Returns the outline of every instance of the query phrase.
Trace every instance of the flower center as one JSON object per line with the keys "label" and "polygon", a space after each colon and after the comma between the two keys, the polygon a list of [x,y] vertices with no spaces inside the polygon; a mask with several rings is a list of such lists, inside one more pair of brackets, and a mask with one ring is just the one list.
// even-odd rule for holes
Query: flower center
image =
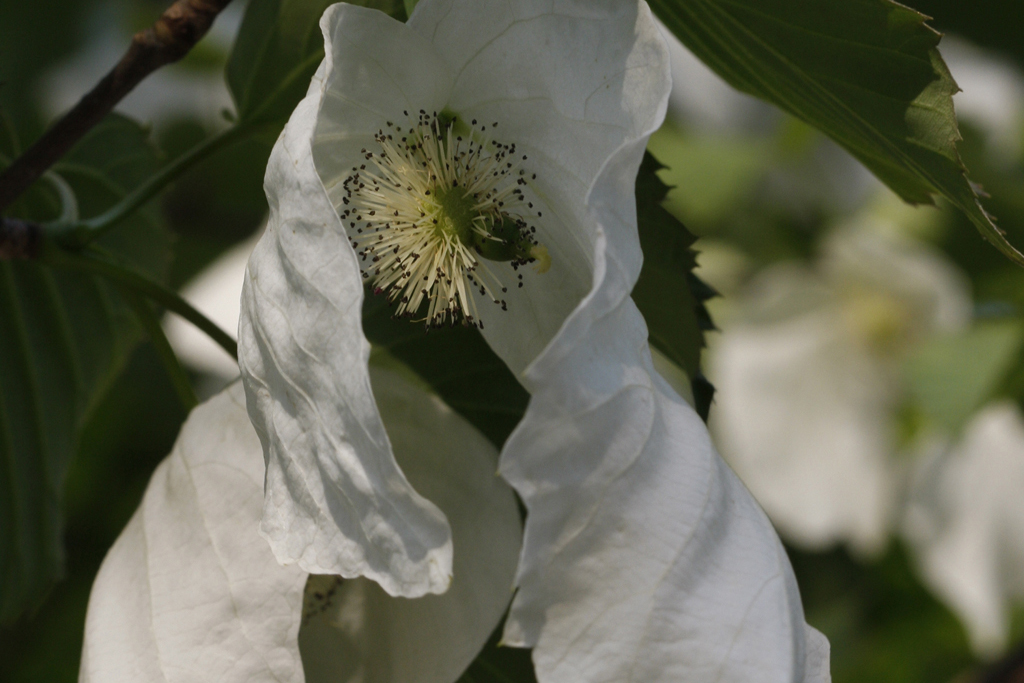
{"label": "flower center", "polygon": [[546,249],[537,242],[531,221],[543,215],[524,194],[536,176],[521,168],[528,156],[517,154],[515,145],[502,144],[486,137],[487,125],[469,127],[447,113],[429,115],[421,111],[415,124],[401,128],[390,122],[374,136],[379,151],[361,150],[368,164],[361,164],[344,180],[341,216],[361,263],[362,276],[397,306],[395,316],[414,315],[425,303],[428,328],[458,322],[483,327],[473,298],[472,289],[507,311],[504,297],[512,278],[523,288],[522,265],[537,263],[537,272],[544,273],[551,263]]}
{"label": "flower center", "polygon": [[912,333],[911,313],[907,306],[892,295],[875,292],[856,291],[850,294],[845,311],[848,323],[856,336],[867,346],[877,352],[884,354],[896,352],[902,348]]}
{"label": "flower center", "polygon": [[475,209],[475,201],[462,187],[438,187],[434,190],[436,198],[438,221],[438,230],[458,239],[464,244],[471,244],[474,232],[474,220],[478,215]]}

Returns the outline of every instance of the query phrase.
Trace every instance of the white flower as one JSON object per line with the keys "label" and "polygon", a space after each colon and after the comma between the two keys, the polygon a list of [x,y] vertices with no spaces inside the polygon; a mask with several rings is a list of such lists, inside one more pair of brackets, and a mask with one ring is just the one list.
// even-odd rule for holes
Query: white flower
{"label": "white flower", "polygon": [[904,533],[916,553],[925,582],[956,612],[967,627],[974,650],[991,656],[1005,649],[1009,626],[1008,603],[1024,599],[1024,423],[1019,407],[1007,401],[988,405],[971,420],[960,439],[932,438],[923,461],[914,475],[903,525]]}
{"label": "white flower", "polygon": [[992,158],[1003,162],[1012,161],[1021,153],[1023,140],[1021,131],[1024,120],[1024,74],[1010,61],[955,36],[944,37],[942,53],[952,74],[962,89],[954,98],[958,119],[979,127],[984,134]]}
{"label": "white flower", "polygon": [[[223,330],[234,330],[238,327],[241,288],[247,261],[256,241],[255,237],[244,241],[228,250],[184,286],[179,294]],[[169,312],[164,318],[163,325],[167,338],[180,361],[192,369],[211,375],[225,383],[238,377],[238,366],[236,361],[208,336],[183,319]]]}
{"label": "white flower", "polygon": [[951,265],[921,244],[862,225],[833,233],[813,269],[786,263],[762,274],[749,285],[750,293],[733,323],[723,325],[724,331],[712,350],[710,376],[718,391],[711,419],[724,454],[786,537],[804,546],[821,547],[842,541],[865,554],[882,549],[892,529],[904,466],[898,457],[895,413],[905,392],[899,367],[909,348],[932,333],[964,327],[970,316],[970,299],[963,278]]}
{"label": "white flower", "polygon": [[156,470],[138,510],[105,559],[90,596],[79,681],[188,682],[343,682],[350,681],[451,683],[476,655],[506,608],[521,537],[519,515],[511,490],[493,475],[497,454],[487,440],[445,405],[395,374],[374,370],[374,387],[395,451],[411,481],[441,507],[452,521],[457,547],[454,564],[458,575],[447,594],[413,601],[390,597],[368,579],[347,580],[338,585],[333,577],[309,577],[299,566],[280,566],[258,531],[262,502],[264,468],[260,445],[246,414],[241,386],[237,383],[195,410],[186,422],[172,453]]}
{"label": "white flower", "polygon": [[503,449],[499,472],[517,489],[529,513],[505,644],[532,647],[539,681],[827,681],[827,641],[805,625],[792,570],[767,519],[715,452],[699,417],[654,371],[644,321],[629,296],[641,266],[633,186],[647,137],[663,119],[670,84],[666,48],[644,2],[421,0],[407,25],[362,8],[336,4],[325,13],[326,58],[272,153],[265,181],[272,215],[248,265],[239,330],[240,359],[249,413],[263,444],[268,469],[262,527],[278,560],[315,573],[370,577],[391,594],[409,596],[444,592],[452,576],[449,519],[409,483],[396,463],[367,373],[369,346],[360,330],[364,277],[402,308],[433,323],[471,321],[533,396],[527,412]]}

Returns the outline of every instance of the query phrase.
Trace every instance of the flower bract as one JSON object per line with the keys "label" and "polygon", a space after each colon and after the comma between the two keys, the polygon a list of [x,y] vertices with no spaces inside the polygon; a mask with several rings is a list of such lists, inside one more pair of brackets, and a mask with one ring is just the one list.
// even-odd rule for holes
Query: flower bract
{"label": "flower bract", "polygon": [[155,471],[141,505],[105,559],[90,595],[80,681],[193,682],[293,681],[311,683],[349,681],[448,683],[460,675],[498,622],[506,606],[522,532],[515,500],[508,486],[493,476],[497,456],[489,441],[439,401],[394,372],[374,370],[374,388],[398,457],[410,479],[450,516],[457,547],[454,564],[459,575],[446,594],[413,601],[390,597],[372,580],[310,576],[297,565],[280,566],[259,530],[265,471],[259,441],[246,415],[242,388],[236,383],[192,412],[171,453]]}
{"label": "flower bract", "polygon": [[323,17],[327,56],[274,148],[265,178],[271,218],[248,264],[239,329],[240,362],[250,416],[263,445],[268,470],[262,528],[277,558],[317,574],[370,577],[391,594],[413,597],[446,591],[452,575],[449,519],[411,484],[397,464],[367,374],[369,347],[360,327],[365,281],[395,302],[396,312],[433,325],[465,320],[473,324],[532,396],[526,413],[502,450],[499,469],[528,509],[524,541],[503,643],[531,648],[540,683],[625,680],[816,681],[828,679],[827,641],[806,625],[789,561],[766,517],[715,451],[700,417],[654,370],[643,318],[629,296],[642,264],[636,221],[634,183],[647,139],[664,118],[670,83],[666,46],[644,2],[421,0],[406,25],[364,8],[335,4]]}

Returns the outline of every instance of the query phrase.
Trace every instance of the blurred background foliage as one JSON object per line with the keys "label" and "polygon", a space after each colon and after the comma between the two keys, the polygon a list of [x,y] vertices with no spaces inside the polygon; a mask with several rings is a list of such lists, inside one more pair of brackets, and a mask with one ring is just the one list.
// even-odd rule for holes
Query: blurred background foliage
{"label": "blurred background foliage", "polygon": [[[813,262],[828,231],[887,192],[844,152],[808,126],[742,95],[724,96],[717,111],[710,76],[688,70],[689,96],[674,98],[669,121],[652,139],[650,149],[666,167],[659,175],[672,189],[664,205],[696,235],[702,274],[725,295],[711,314],[729,320],[731,294],[739,295],[764,268],[787,261]],[[150,343],[139,344],[119,378],[91,413],[65,483],[65,575],[34,610],[0,632],[0,681],[76,681],[88,592],[102,558],[133,512],[155,466],[169,452],[185,413]],[[819,549],[789,547],[810,623],[824,632],[832,643],[833,680],[921,683],[974,680],[990,663],[975,656],[962,623],[922,582],[911,552],[896,537],[869,557],[836,545]],[[134,32],[151,24],[167,6],[167,0],[37,0],[0,3],[0,151],[9,158],[38,136],[50,121],[79,97],[116,61]],[[267,208],[261,181],[273,136],[255,137],[194,167],[162,196],[153,214],[175,237],[167,282],[178,289],[228,249],[256,232]],[[145,123],[163,164],[229,125],[222,112],[233,108],[224,81],[224,69],[245,5],[237,0],[218,19],[211,34],[182,62],[160,71],[117,109]],[[907,232],[939,249],[971,281],[976,319],[1024,320],[1024,273],[982,239],[966,217],[952,210],[920,209],[925,217],[908,220]],[[1024,120],[1017,120],[1017,148],[1003,142],[993,144],[983,129],[965,118],[960,150],[973,178],[993,196],[984,203],[1016,246],[1024,245]],[[934,18],[932,25],[989,51],[1024,72],[1023,5],[1017,0],[994,0],[981,6],[956,0],[915,0],[910,4]],[[1019,345],[1009,344],[1006,359],[980,391],[979,401],[1002,395],[1024,401],[1024,364]],[[507,666],[506,679],[523,680],[522,659],[499,653],[488,662],[474,664],[466,680],[495,680],[493,669]],[[1009,646],[1024,641],[1024,611],[1014,611]],[[209,393],[215,381],[197,374],[192,378]],[[952,364],[948,356],[938,355],[935,366]],[[933,391],[960,392],[957,383]]]}
{"label": "blurred background foliage", "polygon": [[[803,324],[802,312],[823,312],[825,305],[775,302],[767,309],[762,304],[772,277],[798,269],[808,286],[828,288],[828,263],[822,253],[836,236],[874,223],[913,241],[968,285],[972,310],[963,329],[914,341],[899,369],[886,378],[902,383],[891,418],[902,447],[935,429],[957,435],[985,403],[1001,398],[1023,403],[1021,321],[1024,314],[1024,272],[971,232],[970,220],[941,201],[938,208],[907,210],[842,150],[814,129],[760,102],[729,90],[691,58],[674,58],[676,84],[667,121],[648,146],[667,168],[660,176],[672,187],[666,205],[697,236],[698,274],[723,295],[707,304],[722,333],[709,336],[712,360],[738,328],[780,334],[786,323]],[[940,682],[984,680],[992,671],[993,650],[979,657],[960,618],[923,578],[926,571],[899,520],[894,520],[881,547],[864,552],[837,530],[829,541],[804,537],[779,525],[801,587],[808,622],[830,637],[834,681]],[[1024,5],[999,1],[980,6],[942,0],[919,0],[908,4],[935,18],[930,24],[948,34],[939,47],[965,94],[956,97],[963,139],[958,148],[973,180],[990,196],[982,202],[1014,245],[1024,244],[1024,81],[1024,52],[1012,26],[1024,17]],[[706,367],[718,393],[710,411],[717,437],[742,428],[753,403],[745,403],[747,414],[727,415],[721,408],[736,397],[721,392],[751,389],[756,380],[727,384]],[[1020,594],[1001,596],[1010,611],[1007,643],[998,652],[1020,663],[1024,616]],[[1020,546],[1024,528],[1012,527],[1000,552],[1010,584],[1024,576]],[[902,480],[919,459],[901,447],[893,452],[896,497],[909,496]],[[761,399],[785,402],[815,379],[792,380],[780,372],[759,377],[787,380]],[[758,496],[757,483],[722,438],[717,445]],[[772,363],[777,359],[762,350],[747,349],[753,362]],[[1004,502],[1019,516],[1024,496]],[[805,423],[817,419],[812,407],[801,406]],[[1024,441],[1017,441],[1013,457],[1024,462]],[[990,491],[980,486],[973,493],[979,506]],[[799,371],[810,374],[816,371],[809,358]],[[824,462],[832,455],[823,441],[819,454]],[[850,480],[839,486],[856,487],[865,482]],[[863,506],[875,504],[865,490]],[[770,516],[777,510],[762,500]]]}

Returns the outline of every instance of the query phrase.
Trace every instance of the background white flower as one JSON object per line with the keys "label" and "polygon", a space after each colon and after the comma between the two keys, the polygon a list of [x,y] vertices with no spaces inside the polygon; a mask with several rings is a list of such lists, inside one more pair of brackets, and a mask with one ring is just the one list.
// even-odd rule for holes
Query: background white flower
{"label": "background white flower", "polygon": [[[232,331],[237,330],[240,310],[240,299],[246,264],[257,239],[257,235],[232,247],[186,284],[180,292],[181,296],[222,329]],[[223,383],[235,378],[239,375],[237,360],[233,359],[215,342],[195,327],[178,316],[166,314],[163,325],[165,332],[178,358],[191,369],[210,375]]]}
{"label": "background white flower", "polygon": [[915,471],[902,527],[917,556],[925,582],[956,612],[966,626],[976,651],[993,656],[1005,648],[1009,627],[1009,605],[1024,598],[1024,503],[1024,421],[1019,406],[1010,402],[997,402],[978,412],[958,439],[933,435],[922,448],[922,461]]}
{"label": "background white flower", "polygon": [[896,455],[900,449],[895,414],[906,394],[901,365],[913,346],[934,333],[962,328],[970,317],[969,293],[961,275],[935,252],[920,243],[879,228],[868,221],[831,234],[813,268],[785,263],[760,274],[749,284],[745,300],[712,348],[710,375],[718,390],[711,422],[724,454],[783,533],[797,544],[820,548],[843,540],[862,553],[881,551],[891,532],[906,466]]}
{"label": "background white flower", "polygon": [[997,159],[1005,162],[1019,156],[1024,149],[1024,137],[1021,133],[1021,122],[1024,118],[1024,76],[1017,66],[956,36],[943,38],[942,53],[962,91],[955,96],[956,111],[959,119],[982,129],[987,138],[987,143]]}
{"label": "background white flower", "polygon": [[[812,265],[773,265],[751,275],[759,259],[778,257],[723,238],[698,245],[709,276],[727,295],[711,311],[724,334],[712,336],[709,372],[718,390],[710,416],[723,452],[791,543],[803,549],[824,550],[845,542],[860,559],[872,559],[901,530],[925,584],[962,620],[975,653],[991,657],[1006,647],[1011,608],[1020,601],[1021,564],[1005,560],[1017,556],[1015,521],[1024,509],[1024,498],[1002,495],[995,454],[986,459],[961,457],[968,442],[979,443],[978,426],[986,423],[991,443],[1012,443],[1011,421],[1005,414],[997,431],[991,407],[971,417],[971,411],[994,392],[1017,352],[1013,296],[990,287],[998,267],[967,256],[960,260],[981,284],[976,321],[964,274],[926,243],[947,241],[945,217],[927,209],[895,211],[876,191],[869,202],[857,197],[858,212],[834,228],[835,218],[816,221],[824,236],[800,235],[802,243],[818,239],[824,244]],[[942,52],[963,91],[956,96],[957,114],[968,130],[982,132],[987,164],[1015,169],[1021,148],[1022,86],[1018,69],[963,40],[943,38]],[[844,285],[832,264],[839,244],[851,255],[854,241],[874,241],[883,252],[919,253],[913,258],[889,256],[861,248],[860,269],[868,287]],[[929,289],[934,302],[945,302],[946,316],[907,315],[907,310],[927,305]],[[845,215],[848,200],[838,199],[825,206],[830,215]],[[1006,481],[1016,480],[1014,462],[1008,457],[1001,463]],[[979,511],[967,508],[967,480]],[[860,232],[877,234],[855,238],[850,226],[861,224]],[[923,287],[916,293],[906,284],[916,279]],[[993,314],[1006,319],[986,321]]]}

